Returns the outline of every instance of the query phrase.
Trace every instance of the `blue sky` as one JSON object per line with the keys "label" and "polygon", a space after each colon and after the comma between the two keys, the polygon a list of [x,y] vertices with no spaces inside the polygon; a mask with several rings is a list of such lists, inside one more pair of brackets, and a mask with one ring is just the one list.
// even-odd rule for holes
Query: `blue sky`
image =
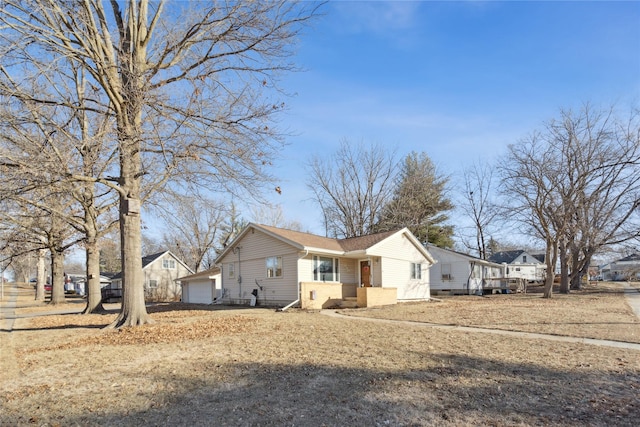
{"label": "blue sky", "polygon": [[322,217],[310,199],[312,195],[305,184],[306,162],[312,157],[334,153],[342,140],[393,145],[402,157],[411,151],[426,152],[444,173],[450,174],[455,182],[462,169],[477,161],[495,160],[504,156],[506,146],[540,127],[542,122],[556,116],[560,108],[579,108],[584,101],[607,107],[614,103],[623,110],[640,101],[640,2],[526,2],[336,1],[323,6],[323,15],[302,36],[295,61],[307,71],[286,76],[281,83],[295,96],[287,100],[289,109],[280,124],[295,134],[272,172],[279,178],[283,194],[274,196],[274,202],[280,204],[287,219],[300,222],[305,230],[323,234]]}

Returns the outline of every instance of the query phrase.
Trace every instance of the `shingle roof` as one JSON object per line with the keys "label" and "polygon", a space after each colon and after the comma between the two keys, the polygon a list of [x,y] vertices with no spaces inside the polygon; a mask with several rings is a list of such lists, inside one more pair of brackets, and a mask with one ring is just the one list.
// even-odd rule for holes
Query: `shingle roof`
{"label": "shingle roof", "polygon": [[195,273],[188,276],[182,277],[177,280],[187,280],[199,278],[206,278],[210,276],[213,276],[217,274],[220,274],[221,271],[219,267],[215,267]]}
{"label": "shingle roof", "polygon": [[344,251],[349,251],[364,250],[373,246],[378,243],[400,230],[395,230],[393,231],[383,232],[364,236],[338,240],[339,243]]}
{"label": "shingle roof", "polygon": [[525,251],[522,250],[515,250],[511,251],[502,251],[491,255],[488,259],[489,261],[500,264],[505,263],[510,264],[514,260],[521,254]]}
{"label": "shingle roof", "polygon": [[343,251],[342,247],[337,239],[329,238],[308,233],[290,230],[264,225],[257,225],[258,227],[278,236],[304,247],[310,247],[338,251]]}
{"label": "shingle roof", "polygon": [[324,237],[308,233],[289,230],[270,226],[260,225],[257,226],[268,231],[273,234],[291,241],[305,247],[311,247],[321,249],[346,252],[351,251],[364,250],[369,248],[380,242],[398,231],[398,230],[345,239],[337,239]]}
{"label": "shingle roof", "polygon": [[631,254],[615,262],[639,261],[640,261],[640,255],[638,254]]}

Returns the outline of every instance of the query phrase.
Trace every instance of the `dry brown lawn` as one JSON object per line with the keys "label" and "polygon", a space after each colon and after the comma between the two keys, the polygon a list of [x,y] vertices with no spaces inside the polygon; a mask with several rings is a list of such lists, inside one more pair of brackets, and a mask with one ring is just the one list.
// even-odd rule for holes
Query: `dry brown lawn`
{"label": "dry brown lawn", "polygon": [[[332,318],[319,313],[294,310],[283,313],[264,308],[233,308],[171,304],[149,307],[155,324],[115,332],[103,329],[117,314],[95,315],[66,314],[46,315],[51,306],[29,307],[32,290],[24,288],[16,312],[28,317],[16,319],[13,332],[0,331],[0,425],[74,425],[295,426],[449,426],[486,425],[501,426],[592,425],[637,426],[640,419],[640,351],[600,346],[428,328],[419,323],[455,324],[634,342],[640,342],[640,323],[629,308],[618,285],[613,284],[543,301],[537,294],[442,298],[442,302],[412,303],[377,309],[342,310],[350,315],[416,321],[416,325],[366,322],[355,318]],[[71,303],[54,309],[81,311],[83,304]]]}

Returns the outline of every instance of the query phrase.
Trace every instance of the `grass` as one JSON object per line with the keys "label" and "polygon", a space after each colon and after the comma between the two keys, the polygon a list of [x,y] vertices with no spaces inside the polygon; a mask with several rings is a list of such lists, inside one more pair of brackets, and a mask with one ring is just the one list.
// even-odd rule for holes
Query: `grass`
{"label": "grass", "polygon": [[[295,310],[280,313],[264,308],[226,308],[173,304],[150,307],[155,324],[118,331],[102,330],[117,315],[43,315],[40,307],[30,307],[28,290],[24,288],[17,312],[31,317],[16,320],[13,333],[0,332],[2,341],[0,389],[0,425],[90,425],[349,426],[594,425],[635,426],[640,418],[640,351],[634,350],[437,329],[416,325],[364,322],[354,318],[331,318],[320,313]],[[410,303],[378,309],[343,310],[349,315],[527,331],[639,343],[640,323],[628,306],[618,284],[608,284],[546,301],[537,294],[516,294],[487,297],[450,297],[438,302]],[[75,303],[61,309],[83,309]]]}

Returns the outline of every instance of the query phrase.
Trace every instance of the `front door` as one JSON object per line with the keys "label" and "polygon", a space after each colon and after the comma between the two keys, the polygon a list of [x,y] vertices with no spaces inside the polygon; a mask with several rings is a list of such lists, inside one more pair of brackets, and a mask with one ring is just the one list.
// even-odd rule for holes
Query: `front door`
{"label": "front door", "polygon": [[369,261],[361,261],[360,263],[361,275],[361,284],[365,287],[371,287],[371,275]]}

